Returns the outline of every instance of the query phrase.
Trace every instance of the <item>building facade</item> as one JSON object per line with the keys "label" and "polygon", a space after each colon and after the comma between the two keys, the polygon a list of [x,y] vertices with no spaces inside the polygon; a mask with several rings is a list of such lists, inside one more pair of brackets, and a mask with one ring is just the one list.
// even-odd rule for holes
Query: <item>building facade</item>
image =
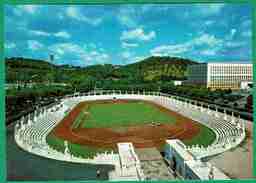
{"label": "building facade", "polygon": [[238,89],[245,88],[244,85],[246,83],[251,83],[253,80],[253,66],[252,64],[242,63],[202,63],[204,64],[200,64],[188,66],[188,79],[187,83],[191,84],[195,84],[205,86],[208,88],[217,89]]}

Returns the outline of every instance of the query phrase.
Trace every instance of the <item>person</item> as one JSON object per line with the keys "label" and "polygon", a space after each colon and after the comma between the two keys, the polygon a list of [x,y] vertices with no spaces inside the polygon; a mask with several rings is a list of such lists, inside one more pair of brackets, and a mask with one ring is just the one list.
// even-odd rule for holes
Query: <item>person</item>
{"label": "person", "polygon": [[101,170],[97,169],[96,174],[97,174],[97,178],[101,177],[100,176],[100,171]]}

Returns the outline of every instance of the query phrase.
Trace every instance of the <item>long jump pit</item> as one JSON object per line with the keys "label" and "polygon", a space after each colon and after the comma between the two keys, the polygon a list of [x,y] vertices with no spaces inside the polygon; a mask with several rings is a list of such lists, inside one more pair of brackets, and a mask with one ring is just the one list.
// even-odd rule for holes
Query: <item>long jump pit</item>
{"label": "long jump pit", "polygon": [[[152,105],[162,112],[176,119],[175,123],[161,123],[154,125],[150,122],[146,124],[141,124],[128,126],[121,130],[117,130],[116,128],[108,127],[81,127],[71,128],[74,122],[85,107],[93,103],[111,103],[115,104],[124,103],[132,100],[98,100],[94,101],[82,102],[75,106],[63,120],[55,127],[51,133],[55,136],[61,139],[66,140],[72,143],[98,148],[102,148],[117,149],[117,143],[124,142],[131,142],[137,148],[148,148],[155,147],[160,149],[165,143],[165,139],[176,139],[185,140],[190,139],[194,137],[199,134],[200,130],[200,124],[192,120],[153,102],[145,101],[140,101]],[[86,118],[85,123],[86,125]]]}

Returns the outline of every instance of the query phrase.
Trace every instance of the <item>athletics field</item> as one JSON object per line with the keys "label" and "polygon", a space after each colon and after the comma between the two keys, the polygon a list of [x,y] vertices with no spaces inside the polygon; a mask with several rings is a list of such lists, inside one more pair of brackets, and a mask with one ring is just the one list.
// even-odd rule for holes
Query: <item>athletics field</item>
{"label": "athletics field", "polygon": [[47,142],[56,149],[63,151],[64,149],[64,140],[68,140],[70,149],[73,154],[85,157],[92,157],[98,152],[111,151],[115,151],[119,142],[132,142],[136,148],[156,147],[161,151],[165,143],[165,139],[171,139],[178,138],[188,145],[197,144],[206,146],[212,143],[215,138],[214,132],[208,128],[198,123],[175,112],[169,110],[161,106],[151,102],[138,100],[103,100],[99,101],[81,102],[63,119],[47,137]]}

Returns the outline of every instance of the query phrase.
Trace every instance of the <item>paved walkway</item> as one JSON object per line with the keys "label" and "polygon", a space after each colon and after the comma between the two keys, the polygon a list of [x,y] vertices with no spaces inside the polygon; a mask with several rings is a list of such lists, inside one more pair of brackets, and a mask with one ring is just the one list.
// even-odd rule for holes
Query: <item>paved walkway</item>
{"label": "paved walkway", "polygon": [[174,176],[171,174],[166,165],[164,161],[165,160],[155,160],[151,161],[141,161],[141,165],[143,172],[146,177],[146,180],[175,180]]}
{"label": "paved walkway", "polygon": [[160,153],[156,148],[136,148],[135,151],[139,158],[141,162],[141,167],[144,174],[146,178],[146,180],[175,180],[174,176],[171,174],[167,167],[166,163],[165,163],[163,158]]}

